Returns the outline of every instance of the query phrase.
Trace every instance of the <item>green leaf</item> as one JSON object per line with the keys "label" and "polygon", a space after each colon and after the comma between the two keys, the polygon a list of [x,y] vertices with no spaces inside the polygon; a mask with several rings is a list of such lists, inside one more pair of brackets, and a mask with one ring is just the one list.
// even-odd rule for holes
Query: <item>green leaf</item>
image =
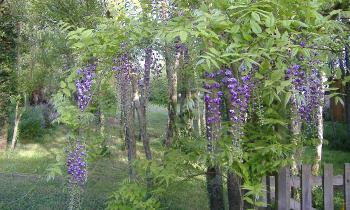
{"label": "green leaf", "polygon": [[66,88],[67,84],[66,86],[66,83],[63,81],[60,82],[60,87],[62,88]]}
{"label": "green leaf", "polygon": [[68,83],[68,88],[73,91],[77,88],[76,87],[74,83]]}
{"label": "green leaf", "polygon": [[277,71],[273,71],[271,75],[271,79],[274,81],[279,81],[282,77],[284,74],[282,71],[276,70]]}
{"label": "green leaf", "polygon": [[189,34],[185,31],[180,31],[179,34],[180,38],[182,42],[186,42],[188,35]]}
{"label": "green leaf", "polygon": [[262,21],[260,19],[259,13],[258,15],[256,12],[252,12],[251,15],[254,20],[258,22]]}
{"label": "green leaf", "polygon": [[260,26],[257,22],[252,19],[250,21],[250,25],[252,30],[255,34],[259,34],[263,31],[262,30]]}
{"label": "green leaf", "polygon": [[84,44],[80,42],[73,44],[72,48],[73,47],[74,48],[78,48],[79,49],[84,47]]}
{"label": "green leaf", "polygon": [[87,38],[92,37],[93,33],[93,30],[91,29],[87,30],[86,30],[81,33],[81,35],[82,39],[86,39]]}
{"label": "green leaf", "polygon": [[234,34],[238,32],[240,28],[240,25],[237,24],[235,25],[231,28],[230,32]]}
{"label": "green leaf", "polygon": [[289,102],[292,95],[292,93],[291,92],[287,92],[285,97],[284,106],[285,108]]}
{"label": "green leaf", "polygon": [[344,106],[344,102],[342,98],[338,96],[335,96],[334,99],[335,100],[335,104],[336,104],[340,103],[343,107]]}
{"label": "green leaf", "polygon": [[293,20],[293,23],[297,25],[298,26],[308,28],[308,25],[301,21],[297,20]]}
{"label": "green leaf", "polygon": [[253,39],[253,37],[246,31],[242,31],[243,38],[248,41],[254,40]]}
{"label": "green leaf", "polygon": [[275,22],[275,19],[272,13],[270,16],[266,16],[265,22],[265,26],[269,28],[273,26],[274,26]]}
{"label": "green leaf", "polygon": [[62,90],[65,95],[69,97],[71,96],[71,94],[69,90],[70,89],[65,88]]}
{"label": "green leaf", "polygon": [[264,76],[257,72],[256,71],[255,76],[256,78],[260,80],[261,80],[265,77]]}

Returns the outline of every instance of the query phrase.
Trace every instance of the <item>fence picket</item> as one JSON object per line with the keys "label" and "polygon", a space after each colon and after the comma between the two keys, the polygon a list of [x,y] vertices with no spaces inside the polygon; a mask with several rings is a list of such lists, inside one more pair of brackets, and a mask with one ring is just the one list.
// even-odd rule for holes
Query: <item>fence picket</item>
{"label": "fence picket", "polygon": [[312,183],[311,166],[309,165],[302,165],[302,177],[301,186],[302,190],[301,209],[304,210],[311,210],[312,208]]}
{"label": "fence picket", "polygon": [[272,194],[271,187],[271,181],[270,176],[266,176],[266,195],[267,205],[266,210],[271,210],[272,198],[271,192]]}
{"label": "fence picket", "polygon": [[324,166],[323,183],[323,191],[324,205],[324,209],[330,210],[334,210],[333,195],[334,195],[333,190],[333,165],[329,164],[325,164]]}
{"label": "fence picket", "polygon": [[[294,210],[317,210],[312,207],[312,186],[322,186],[323,188],[324,209],[329,210],[334,210],[334,186],[344,186],[344,210],[350,210],[350,163],[346,163],[344,167],[344,174],[335,176],[333,174],[333,164],[324,164],[323,177],[319,176],[312,176],[311,171],[311,165],[302,165],[301,169],[302,171],[301,176],[290,176],[290,167],[281,168],[276,176],[266,176],[266,197],[267,205],[266,210],[271,206],[277,205],[277,210],[288,210],[292,208]],[[291,187],[293,186],[297,188],[301,187],[301,203],[300,203],[291,197]]]}
{"label": "fence picket", "polygon": [[344,196],[345,206],[345,210],[350,210],[350,164],[348,163],[346,163],[344,169]]}
{"label": "fence picket", "polygon": [[290,184],[290,171],[289,167],[284,167],[279,170],[279,171],[277,179],[277,200],[278,210],[283,210],[290,209],[290,198],[291,194],[290,189],[291,189]]}

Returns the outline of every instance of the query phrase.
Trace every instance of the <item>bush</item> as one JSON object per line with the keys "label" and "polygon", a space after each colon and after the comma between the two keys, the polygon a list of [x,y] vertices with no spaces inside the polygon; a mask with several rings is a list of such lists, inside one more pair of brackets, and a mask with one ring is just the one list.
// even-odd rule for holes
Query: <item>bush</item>
{"label": "bush", "polygon": [[45,122],[43,111],[43,107],[39,106],[35,106],[35,107],[30,106],[28,107],[27,107],[22,116],[19,127],[19,138],[22,139],[33,139],[41,137],[44,134]]}
{"label": "bush", "polygon": [[[324,209],[323,200],[323,191],[322,187],[318,186],[316,187],[314,187],[312,191],[313,201],[313,207],[317,209]],[[335,208],[333,209],[344,209],[344,205],[343,192],[339,190],[335,190],[334,195],[334,202]]]}
{"label": "bush", "polygon": [[350,146],[347,135],[347,125],[344,123],[335,122],[334,124],[331,122],[329,121],[324,123],[324,140],[325,138],[328,142],[330,148],[334,149],[345,150],[350,149]]}
{"label": "bush", "polygon": [[152,79],[151,83],[150,98],[150,102],[153,102],[151,103],[159,105],[163,106],[167,105],[168,101],[168,95],[167,90],[168,90],[166,78],[164,76],[160,76],[162,77]]}
{"label": "bush", "polygon": [[145,186],[139,185],[135,183],[127,183],[120,187],[120,189],[112,195],[108,203],[108,205],[107,209],[110,210],[153,210],[160,209],[160,204],[158,200],[153,197],[149,197]]}

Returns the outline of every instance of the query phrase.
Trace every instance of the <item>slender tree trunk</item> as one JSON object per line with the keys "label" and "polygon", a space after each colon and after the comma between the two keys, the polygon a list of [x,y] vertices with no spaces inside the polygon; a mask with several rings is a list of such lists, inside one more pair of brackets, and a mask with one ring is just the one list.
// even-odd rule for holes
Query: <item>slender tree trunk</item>
{"label": "slender tree trunk", "polygon": [[[151,152],[149,144],[149,140],[147,132],[147,127],[146,110],[144,105],[143,104],[141,105],[139,92],[137,90],[134,92],[134,96],[133,100],[137,113],[139,120],[139,126],[141,139],[143,143],[145,153],[147,160],[151,160],[152,158]],[[135,78],[133,81],[133,85],[137,85],[136,80]]]}
{"label": "slender tree trunk", "polygon": [[100,134],[104,139],[105,137],[105,115],[102,113],[104,112],[100,112],[99,116],[100,120]]}
{"label": "slender tree trunk", "polygon": [[179,67],[181,51],[180,50],[176,50],[175,61],[171,62],[170,50],[166,46],[165,53],[166,71],[167,75],[168,85],[168,119],[166,135],[165,144],[168,147],[172,145],[174,136],[176,131],[176,124],[177,102],[177,68]]}
{"label": "slender tree trunk", "polygon": [[227,182],[228,198],[229,210],[243,210],[243,202],[242,198],[243,196],[241,188],[241,178],[232,172],[228,172],[227,178]]}
{"label": "slender tree trunk", "polygon": [[333,113],[334,107],[334,103],[331,99],[330,101],[330,115],[332,127],[332,135],[333,139],[331,140],[336,141],[337,141],[336,126],[336,124],[334,116],[334,111]]}
{"label": "slender tree trunk", "polygon": [[125,107],[125,127],[126,135],[125,133],[127,147],[128,151],[129,172],[129,177],[132,181],[136,179],[136,172],[133,165],[136,158],[136,143],[135,134],[134,123],[134,119],[131,100],[127,100],[131,103],[124,104],[129,107]]}
{"label": "slender tree trunk", "polygon": [[[317,146],[316,147],[316,151],[312,168],[312,172],[314,176],[318,175],[322,156],[323,135],[323,114],[324,98],[322,98],[322,100],[318,108],[317,119],[317,136],[319,141]],[[321,90],[323,94],[325,89],[323,82],[324,83],[326,80],[325,75],[321,75],[321,79],[322,83]]]}
{"label": "slender tree trunk", "polygon": [[[241,188],[242,184],[242,179],[233,171],[228,170],[227,175],[227,182],[228,198],[229,210],[243,210],[244,203],[242,197],[243,199],[243,193]],[[227,122],[231,121],[230,120],[229,114],[230,106],[230,99],[226,97],[225,96],[223,102],[225,103],[221,107],[222,118]],[[235,131],[229,131],[228,130],[227,135],[231,137],[233,141],[237,137],[233,136]],[[232,147],[236,147],[236,149],[241,149],[239,145],[233,143]]]}
{"label": "slender tree trunk", "polygon": [[[298,114],[294,114],[294,116],[292,116],[291,127],[292,139],[292,143],[297,147],[299,147],[301,143],[300,141],[301,125],[301,120],[299,115]],[[301,154],[302,153],[298,150],[300,149],[296,149],[292,157],[292,170],[294,174],[297,174],[298,172],[298,167]],[[298,113],[297,103],[296,98],[292,96],[292,101],[293,99],[292,106],[292,113]]]}
{"label": "slender tree trunk", "polygon": [[194,108],[196,113],[194,119],[193,127],[194,129],[195,135],[199,137],[199,136],[203,135],[201,133],[202,125],[202,121],[201,123],[202,116],[200,106],[200,95],[199,91],[195,93],[196,95],[196,99],[194,101]]}
{"label": "slender tree trunk", "polygon": [[0,130],[0,151],[2,151],[6,149],[7,148],[8,132],[8,121],[5,119],[2,126]]}
{"label": "slender tree trunk", "polygon": [[193,112],[196,110],[190,110],[186,107],[185,107],[190,100],[192,100],[192,95],[190,89],[187,87],[184,88],[186,89],[181,92],[180,105],[180,121],[184,126],[185,130],[187,133],[191,133],[193,130]]}
{"label": "slender tree trunk", "polygon": [[[347,128],[347,134],[348,140],[347,145],[350,145],[350,139],[349,141],[350,135],[350,84],[348,83],[346,83],[345,90],[345,95],[346,93],[345,100],[345,105]],[[341,70],[344,71],[346,76],[350,76],[350,52],[349,54],[350,49],[349,45],[345,45],[345,51],[344,58],[345,56],[344,62],[344,64],[342,60],[340,63]]]}
{"label": "slender tree trunk", "polygon": [[346,142],[349,146],[350,144],[350,139],[349,141],[350,137],[350,85],[348,82],[345,87],[345,95],[346,93],[345,100],[345,106],[346,116],[347,130],[348,142]]}
{"label": "slender tree trunk", "polygon": [[317,146],[316,147],[316,152],[312,168],[312,174],[316,176],[319,172],[320,164],[322,156],[323,135],[323,106],[319,106],[319,108],[317,116],[317,131],[318,139],[319,141]]}
{"label": "slender tree trunk", "polygon": [[209,200],[210,208],[212,210],[224,210],[225,208],[224,203],[223,194],[222,177],[220,169],[217,167],[208,167],[207,172],[206,178],[207,180],[207,188],[209,196]]}
{"label": "slender tree trunk", "polygon": [[11,149],[14,150],[17,142],[18,132],[19,125],[22,114],[21,110],[20,112],[19,103],[21,102],[17,101],[16,105],[15,116],[15,120],[13,133],[11,145]]}
{"label": "slender tree trunk", "polygon": [[133,94],[132,77],[132,73],[129,67],[130,63],[129,59],[128,54],[124,54],[121,63],[122,69],[117,72],[116,77],[118,82],[119,88],[119,92],[122,96],[120,97],[121,107],[122,116],[124,121],[123,126],[125,133],[125,140],[127,148],[128,158],[129,172],[128,172],[130,180],[136,180],[136,173],[135,169],[133,165],[136,158],[136,143],[134,123],[133,106]]}
{"label": "slender tree trunk", "polygon": [[[209,199],[210,210],[223,210],[225,209],[223,196],[223,185],[222,176],[220,168],[216,165],[212,165],[212,163],[209,163],[207,170],[206,176],[207,188]],[[219,134],[219,124],[209,124],[207,120],[206,121],[206,128],[208,144],[207,149],[210,154],[214,153],[217,151],[216,144],[217,138]],[[209,117],[208,111],[206,108],[206,117]]]}

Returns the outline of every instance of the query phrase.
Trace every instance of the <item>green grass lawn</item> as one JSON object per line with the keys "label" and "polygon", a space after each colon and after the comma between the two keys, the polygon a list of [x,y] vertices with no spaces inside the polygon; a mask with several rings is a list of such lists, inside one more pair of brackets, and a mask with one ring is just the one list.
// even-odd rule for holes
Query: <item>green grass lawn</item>
{"label": "green grass lawn", "polygon": [[[65,140],[66,130],[60,127],[48,131],[41,137],[40,141],[22,140],[14,152],[8,151],[0,154],[0,210],[52,210],[67,209],[68,197],[66,182],[61,176],[51,181],[46,180],[47,169],[49,165],[56,162],[56,157],[63,156],[63,150],[65,146]],[[106,132],[110,135],[113,140],[112,155],[107,157],[100,158],[90,165],[87,185],[85,187],[83,196],[82,209],[93,210],[104,209],[106,206],[106,201],[113,191],[116,191],[127,177],[127,169],[126,152],[122,150],[122,140],[118,139],[118,135],[115,127],[111,126],[106,128]],[[162,201],[163,209],[178,210],[204,210],[208,209],[208,203],[206,190],[205,177],[176,183],[169,187],[173,190],[167,190],[163,197],[167,200]],[[166,127],[167,115],[166,109],[162,107],[152,105],[149,110],[149,130],[152,145],[155,155],[157,155],[155,149],[159,147],[161,141],[164,137]],[[336,174],[341,174],[343,170],[343,164],[350,161],[350,152],[338,151],[332,150],[325,148],[323,152],[323,162],[334,164]],[[312,157],[312,150],[306,150],[305,160],[310,161]],[[142,151],[142,142],[138,142],[138,150]],[[143,157],[142,152],[138,155]]]}
{"label": "green grass lawn", "polygon": [[[56,163],[56,156],[63,156],[63,152],[65,145],[65,129],[58,127],[49,131],[39,139],[33,140],[28,139],[20,141],[15,151],[9,151],[0,153],[0,210],[56,210],[67,209],[68,197],[66,182],[61,176],[48,182],[46,179],[47,169],[50,164]],[[121,140],[117,139],[116,128],[112,126],[106,126],[106,131],[113,139],[112,143],[116,143],[112,148],[112,156],[101,158],[89,165],[88,183],[85,187],[83,196],[82,209],[91,210],[105,209],[107,200],[111,193],[118,190],[118,186],[120,186],[127,177],[126,152],[121,150],[123,144]],[[205,183],[203,180],[195,181],[192,180],[171,186],[173,190],[166,193],[165,197],[170,198],[162,203],[165,209],[178,210],[203,210],[207,209],[207,197],[205,189]],[[151,137],[151,143],[156,149],[164,135],[166,127],[167,113],[165,108],[153,105],[149,108],[149,133]],[[138,141],[137,146],[140,152],[139,156],[143,156],[142,151],[142,143]]]}

